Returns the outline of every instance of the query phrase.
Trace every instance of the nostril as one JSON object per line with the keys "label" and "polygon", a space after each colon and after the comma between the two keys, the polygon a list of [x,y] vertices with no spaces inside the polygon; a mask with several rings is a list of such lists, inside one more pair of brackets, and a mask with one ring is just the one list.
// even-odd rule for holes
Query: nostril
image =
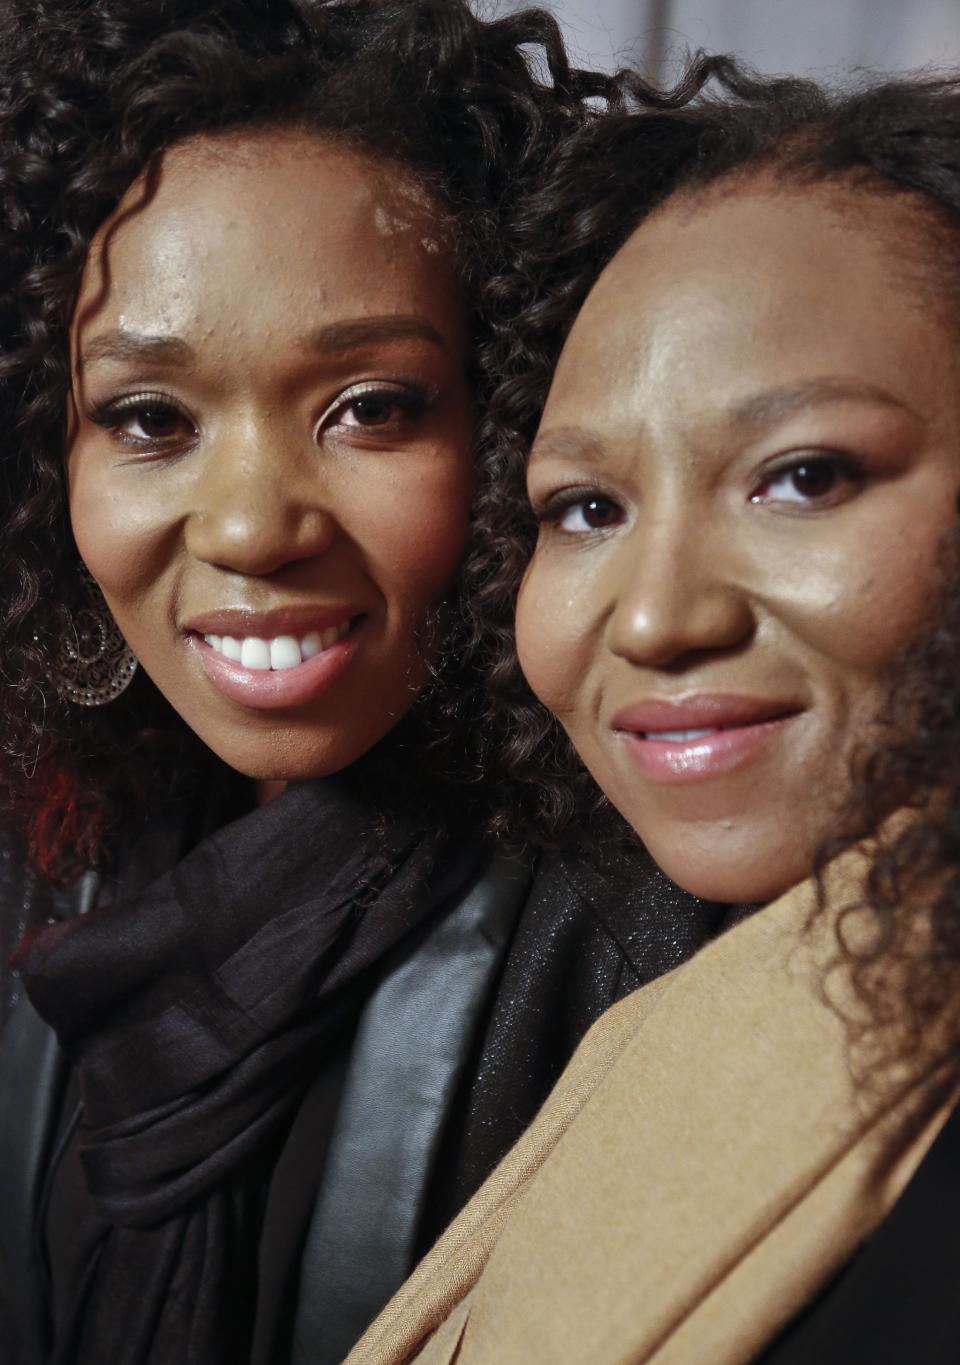
{"label": "nostril", "polygon": [[611,619],[610,646],[613,652],[641,665],[663,668],[672,667],[693,657],[729,650],[743,645],[754,633],[756,626],[754,611],[748,597],[736,587],[719,584],[700,586],[677,575],[659,591],[619,602]]}
{"label": "nostril", "polygon": [[266,497],[258,507],[242,510],[204,508],[191,516],[185,534],[186,547],[193,558],[226,571],[260,577],[275,573],[287,566],[326,554],[336,541],[338,530],[336,521],[327,511],[290,504],[279,507]]}

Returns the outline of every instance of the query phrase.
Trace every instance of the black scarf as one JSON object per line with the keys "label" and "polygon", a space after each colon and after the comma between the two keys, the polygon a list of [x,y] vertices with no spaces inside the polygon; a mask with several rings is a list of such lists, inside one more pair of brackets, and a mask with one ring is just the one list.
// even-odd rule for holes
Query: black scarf
{"label": "black scarf", "polygon": [[293,785],[275,801],[207,839],[174,869],[138,897],[87,917],[44,929],[27,941],[19,962],[30,997],[78,1068],[83,1101],[79,1148],[90,1193],[106,1223],[56,1356],[67,1365],[235,1365],[246,1349],[245,1285],[238,1250],[244,1240],[237,1179],[279,1133],[313,1077],[312,1063],[357,996],[364,974],[447,894],[462,875],[448,841],[413,817],[372,826],[371,811],[338,780]]}

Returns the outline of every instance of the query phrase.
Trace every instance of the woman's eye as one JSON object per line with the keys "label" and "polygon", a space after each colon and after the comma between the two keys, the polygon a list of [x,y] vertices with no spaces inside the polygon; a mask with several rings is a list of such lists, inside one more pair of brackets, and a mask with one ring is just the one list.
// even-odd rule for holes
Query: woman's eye
{"label": "woman's eye", "polygon": [[619,505],[610,498],[595,494],[566,501],[553,511],[548,509],[543,519],[552,523],[562,531],[574,534],[583,534],[612,527],[621,521],[623,513]]}
{"label": "woman's eye", "polygon": [[181,414],[175,409],[161,405],[151,405],[132,411],[120,425],[121,429],[128,435],[137,440],[152,441],[163,441],[176,438],[187,424]]}
{"label": "woman's eye", "polygon": [[177,406],[160,398],[147,398],[128,400],[104,405],[90,413],[90,419],[97,425],[103,427],[123,445],[138,449],[152,450],[166,447],[187,445],[197,438],[196,427]]}
{"label": "woman's eye", "polygon": [[770,474],[750,496],[752,503],[803,506],[832,506],[841,501],[862,481],[862,471],[853,461],[839,457],[799,460]]}
{"label": "woman's eye", "polygon": [[410,405],[402,402],[394,395],[372,395],[353,399],[344,411],[345,424],[353,424],[360,427],[376,427],[386,425],[398,417],[409,415]]}
{"label": "woman's eye", "polygon": [[325,429],[336,428],[345,430],[393,435],[400,435],[406,426],[422,414],[428,404],[428,395],[419,391],[392,387],[361,390],[343,395],[326,412],[318,425],[318,437]]}

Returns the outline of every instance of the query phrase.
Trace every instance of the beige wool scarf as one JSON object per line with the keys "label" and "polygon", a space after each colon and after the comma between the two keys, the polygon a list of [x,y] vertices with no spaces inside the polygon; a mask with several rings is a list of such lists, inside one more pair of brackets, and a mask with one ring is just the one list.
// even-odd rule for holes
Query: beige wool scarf
{"label": "beige wool scarf", "polygon": [[[740,1365],[751,1360],[829,1280],[885,1217],[940,1129],[958,1094],[954,1070],[935,1049],[875,1086],[853,1078],[846,1026],[823,997],[824,965],[836,942],[829,913],[808,928],[813,892],[805,884],[737,926],[681,967],[613,1007],[587,1035],[537,1119],[356,1346],[347,1365],[547,1365]],[[832,898],[856,896],[850,858],[833,880]]]}

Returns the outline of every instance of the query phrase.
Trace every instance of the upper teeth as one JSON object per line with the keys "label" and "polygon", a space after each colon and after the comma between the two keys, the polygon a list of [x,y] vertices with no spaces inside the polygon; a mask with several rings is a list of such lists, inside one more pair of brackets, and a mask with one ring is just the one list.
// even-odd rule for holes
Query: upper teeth
{"label": "upper teeth", "polygon": [[296,666],[329,648],[349,632],[351,623],[349,619],[340,625],[321,631],[312,631],[300,639],[287,635],[266,639],[255,637],[236,638],[226,635],[205,634],[203,638],[213,650],[251,670],[282,670]]}
{"label": "upper teeth", "polygon": [[685,742],[704,738],[716,732],[713,728],[708,728],[694,730],[655,732],[645,732],[644,737],[647,740],[673,742]]}

